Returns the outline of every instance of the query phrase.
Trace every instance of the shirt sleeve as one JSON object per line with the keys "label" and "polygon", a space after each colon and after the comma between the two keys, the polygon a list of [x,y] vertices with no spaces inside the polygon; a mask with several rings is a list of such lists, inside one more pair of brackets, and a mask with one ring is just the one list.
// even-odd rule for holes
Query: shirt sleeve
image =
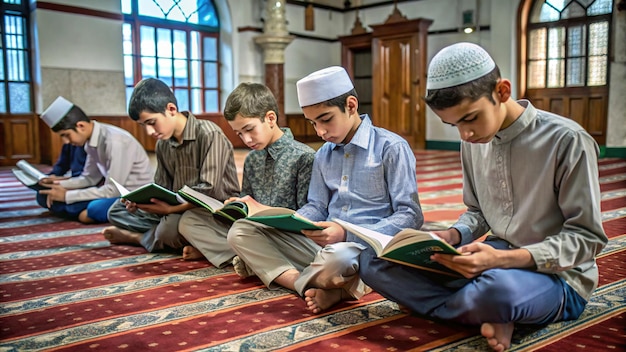
{"label": "shirt sleeve", "polygon": [[63,144],[60,156],[57,160],[49,174],[57,176],[63,176],[70,168],[71,162],[72,150],[73,146],[70,144]]}
{"label": "shirt sleeve", "polygon": [[[100,148],[104,148],[104,152],[100,153],[101,161],[105,168],[107,173],[103,186],[71,190],[66,193],[66,202],[70,203],[101,198],[107,198],[118,197],[119,193],[116,187],[110,181],[110,177],[124,185],[128,181],[133,165],[133,161],[137,159],[136,154],[141,152],[139,143],[132,143],[133,141],[122,135],[110,135],[100,142],[101,144]],[[98,171],[100,178],[94,183],[97,184],[101,178],[105,176]],[[94,174],[89,173],[88,177]],[[98,170],[97,166],[93,167]],[[95,180],[91,178],[92,182]]]}
{"label": "shirt sleeve", "polygon": [[472,169],[472,161],[469,150],[462,143],[461,158],[463,173],[463,201],[467,208],[467,211],[461,215],[456,223],[452,227],[457,229],[461,235],[461,241],[459,245],[467,244],[488,232],[490,228],[483,214],[474,189],[475,181],[471,172],[465,172]]}
{"label": "shirt sleeve", "polygon": [[311,181],[311,177],[315,155],[314,153],[303,153],[299,159],[297,165],[297,177],[296,194],[297,208],[299,209],[307,203],[308,195],[309,190]]}
{"label": "shirt sleeve", "polygon": [[[583,263],[588,266],[595,265],[594,258],[602,249],[608,241],[601,222],[602,218],[600,204],[601,195],[599,186],[597,157],[598,151],[597,146],[591,137],[585,133],[571,132],[568,142],[559,147],[557,173],[555,177],[555,187],[558,192],[557,201],[565,220],[560,232],[547,237],[541,242],[521,247],[527,249],[531,254],[539,272],[553,273],[579,267]],[[580,268],[584,271],[589,268]]]}

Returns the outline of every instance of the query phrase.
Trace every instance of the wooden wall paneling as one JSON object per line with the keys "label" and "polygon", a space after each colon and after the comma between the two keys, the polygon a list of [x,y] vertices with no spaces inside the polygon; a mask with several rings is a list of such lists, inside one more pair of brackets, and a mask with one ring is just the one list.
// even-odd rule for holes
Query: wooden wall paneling
{"label": "wooden wall paneling", "polygon": [[5,115],[0,118],[0,136],[2,136],[2,142],[0,158],[0,165],[5,166],[11,166],[21,159],[25,159],[32,163],[38,163],[40,158],[39,151],[39,129],[38,131],[36,116],[32,114],[25,114],[21,115],[15,114],[10,115]]}
{"label": "wooden wall paneling", "polygon": [[607,97],[599,96],[594,96],[587,98],[589,99],[587,113],[588,118],[587,122],[584,126],[589,133],[593,136],[600,145],[606,145],[606,136],[607,124],[606,119],[592,118],[590,117],[599,116],[607,116],[607,111],[608,101]]}

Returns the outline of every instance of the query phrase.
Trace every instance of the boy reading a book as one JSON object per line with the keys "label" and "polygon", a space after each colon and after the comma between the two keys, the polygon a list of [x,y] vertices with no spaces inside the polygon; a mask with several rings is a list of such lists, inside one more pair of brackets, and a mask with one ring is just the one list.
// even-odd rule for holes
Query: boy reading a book
{"label": "boy reading a book", "polygon": [[83,223],[107,222],[107,209],[120,197],[117,188],[108,181],[111,176],[130,189],[135,189],[151,179],[153,172],[148,156],[141,144],[128,132],[118,127],[92,120],[79,107],[62,97],[58,97],[41,115],[42,120],[67,143],[85,148],[86,156],[85,165],[80,175],[65,179],[45,178],[39,183],[49,188],[38,192],[47,197],[46,206],[55,214],[76,218]]}
{"label": "boy reading a book", "polygon": [[[310,147],[295,140],[289,128],[279,128],[278,123],[278,105],[270,89],[264,85],[256,83],[241,83],[227,98],[224,110],[224,116],[233,130],[252,151],[247,156],[244,162],[241,197],[249,196],[262,203],[270,206],[297,209],[306,203],[315,151]],[[194,259],[204,256],[214,265],[220,267],[232,261],[236,270],[241,273],[240,258],[232,259],[235,255],[226,240],[230,224],[225,224],[215,218],[206,210],[199,208],[184,212],[178,229],[191,245],[184,248],[183,255],[185,259]],[[230,200],[247,200],[238,198]]]}
{"label": "boy reading a book", "polygon": [[[142,80],[136,85],[131,96],[128,109],[130,118],[143,126],[148,134],[157,140],[156,145],[157,170],[153,182],[171,191],[177,191],[186,185],[195,190],[222,201],[237,195],[239,187],[234,160],[232,145],[219,127],[210,121],[197,119],[190,112],[178,110],[177,100],[171,89],[162,81],[152,78]],[[104,229],[102,235],[112,243],[140,245],[150,252],[165,251],[181,252],[187,242],[178,231],[179,223],[182,213],[194,207],[191,203],[172,205],[153,197],[151,204],[138,204],[131,202],[118,202],[109,209],[109,221],[114,225]]]}
{"label": "boy reading a book", "polygon": [[[498,67],[486,51],[476,44],[458,43],[443,49],[433,57],[428,70],[426,102],[443,122],[457,128],[461,137],[461,156],[463,169],[464,201],[468,209],[449,230],[435,232],[452,245],[458,245],[462,255],[434,254],[431,259],[462,274],[466,279],[451,280],[428,272],[376,258],[371,249],[363,251],[360,257],[360,275],[367,284],[380,293],[417,313],[440,319],[480,326],[488,344],[494,351],[502,351],[510,347],[514,324],[544,324],[578,318],[598,283],[598,269],[594,259],[608,241],[602,227],[597,158],[599,149],[593,138],[574,121],[536,108],[527,100],[514,101],[511,97],[511,82],[501,77]],[[472,242],[490,230],[492,234],[483,242]]]}
{"label": "boy reading a book", "polygon": [[[83,146],[75,146],[68,142],[63,144],[60,154],[52,169],[48,174],[48,178],[55,180],[63,180],[72,177],[76,177],[80,175],[84,167],[87,156]],[[37,192],[36,199],[37,203],[43,208],[47,208],[47,195]]]}
{"label": "boy reading a book", "polygon": [[341,67],[334,66],[317,71],[297,82],[297,95],[305,117],[326,142],[316,153],[308,196],[308,203],[297,210],[297,214],[313,221],[324,229],[307,231],[300,234],[285,232],[244,219],[236,222],[229,231],[228,241],[246,266],[248,272],[255,272],[268,288],[280,286],[293,290],[306,297],[308,309],[317,314],[343,299],[360,298],[367,290],[358,277],[358,256],[364,245],[353,242],[356,238],[330,219],[337,218],[358,223],[389,235],[394,234],[404,227],[421,227],[423,218],[418,199],[414,154],[406,141],[394,133],[373,126],[367,114],[359,115],[357,94],[347,72]]}

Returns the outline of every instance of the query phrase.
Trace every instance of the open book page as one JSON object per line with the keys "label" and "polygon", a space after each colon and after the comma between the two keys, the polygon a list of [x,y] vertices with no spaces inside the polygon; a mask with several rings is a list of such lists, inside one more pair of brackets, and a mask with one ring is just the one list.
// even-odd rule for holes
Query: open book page
{"label": "open book page", "polygon": [[393,240],[393,236],[386,235],[370,229],[350,223],[346,221],[339,219],[335,219],[331,220],[342,226],[346,230],[352,233],[362,239],[369,244],[376,252],[380,256],[385,248],[389,242]]}
{"label": "open book page", "polygon": [[17,167],[11,170],[14,176],[24,185],[34,190],[38,190],[47,189],[47,187],[39,185],[39,181],[48,176],[43,173],[25,160],[21,160],[16,163]]}
{"label": "open book page", "polygon": [[224,203],[216,199],[205,194],[195,190],[189,186],[185,185],[179,190],[179,194],[184,198],[197,206],[203,207],[207,209],[212,212],[222,208],[224,205]]}
{"label": "open book page", "polygon": [[30,176],[35,179],[40,180],[46,177],[47,177],[47,175],[43,173],[35,167],[33,166],[25,160],[21,160],[16,163],[16,166]]}
{"label": "open book page", "polygon": [[122,198],[127,195],[127,194],[131,192],[122,185],[112,178],[110,178],[110,180],[117,189],[120,194]]}

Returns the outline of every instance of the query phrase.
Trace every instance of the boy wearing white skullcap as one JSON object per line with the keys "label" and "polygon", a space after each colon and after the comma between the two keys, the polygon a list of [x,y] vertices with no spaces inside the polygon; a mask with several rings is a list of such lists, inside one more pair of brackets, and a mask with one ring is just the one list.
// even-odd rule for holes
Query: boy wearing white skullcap
{"label": "boy wearing white skullcap", "polygon": [[[371,251],[364,251],[360,256],[361,276],[364,282],[383,295],[420,314],[465,324],[480,325],[489,346],[498,352],[510,347],[514,324],[548,324],[556,321],[576,319],[582,312],[598,283],[598,270],[594,259],[608,241],[602,227],[597,157],[598,147],[593,138],[574,121],[536,108],[527,100],[514,101],[511,97],[511,82],[501,77],[497,66],[487,52],[477,44],[459,43],[445,48],[435,55],[429,65],[426,102],[444,123],[457,127],[461,137],[461,154],[463,169],[464,201],[468,209],[449,230],[435,232],[451,244],[459,246],[462,256],[435,254],[432,259],[462,274],[466,279],[453,279],[378,259]],[[489,231],[491,235],[483,242],[473,242]]]}
{"label": "boy wearing white skullcap", "polygon": [[112,177],[131,191],[151,181],[153,173],[148,156],[143,147],[133,136],[121,128],[91,120],[82,109],[63,97],[59,97],[42,113],[41,118],[65,143],[84,148],[86,155],[84,166],[80,175],[65,179],[47,178],[40,182],[50,188],[38,192],[45,197],[45,206],[56,215],[73,218],[85,223],[100,223],[107,222],[107,210],[119,198],[119,190],[109,181]]}
{"label": "boy wearing white skullcap", "polygon": [[305,297],[307,308],[314,313],[319,313],[343,299],[358,299],[368,290],[358,276],[358,255],[366,246],[330,219],[337,218],[362,225],[385,234],[393,235],[405,227],[420,228],[424,221],[418,198],[414,154],[407,142],[398,135],[373,125],[367,114],[359,115],[357,94],[347,72],[342,67],[332,66],[312,73],[297,82],[298,99],[305,117],[314,127],[318,135],[327,142],[316,152],[307,204],[297,210],[298,214],[315,222],[325,229],[314,231],[303,231],[304,236],[277,230],[246,220],[239,220],[228,234],[228,242],[250,272],[255,273],[270,288],[282,286],[295,291]]}

